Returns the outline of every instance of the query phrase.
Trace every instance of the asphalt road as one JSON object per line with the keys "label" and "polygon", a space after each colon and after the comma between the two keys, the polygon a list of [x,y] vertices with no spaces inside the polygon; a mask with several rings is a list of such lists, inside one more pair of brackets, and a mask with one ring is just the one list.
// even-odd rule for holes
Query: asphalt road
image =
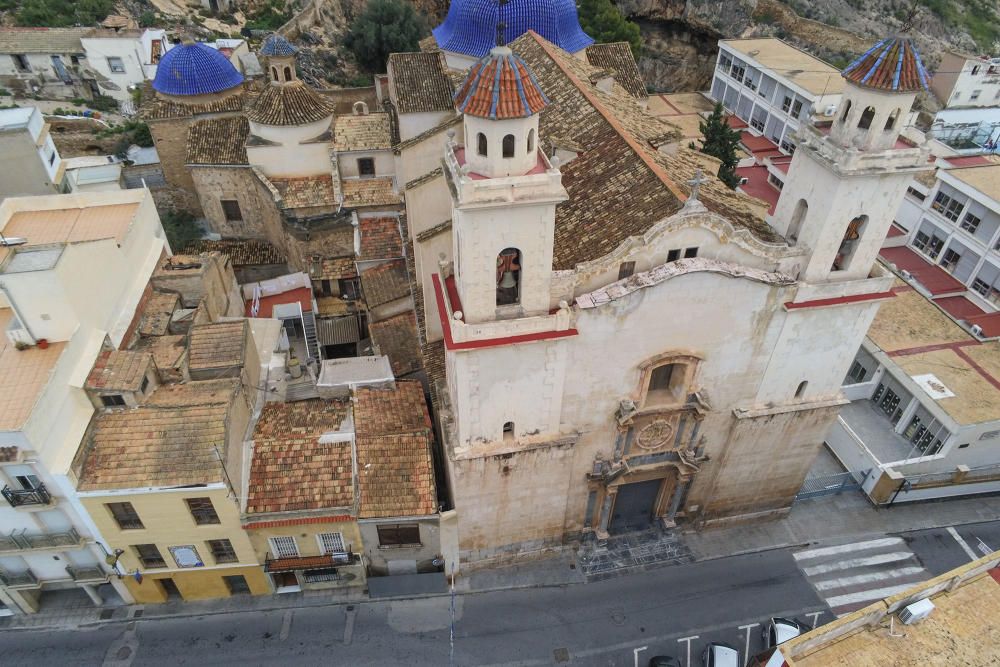
{"label": "asphalt road", "polygon": [[[828,623],[833,618],[826,603],[788,549],[672,567],[585,585],[457,595],[455,601],[454,666],[525,667],[540,665],[630,666],[645,663],[651,655],[675,655],[683,664],[700,665],[700,654],[708,642],[724,642],[740,650],[741,659],[762,649],[760,629],[770,616],[791,616],[808,625]],[[0,632],[3,666],[70,665],[116,667],[147,665],[450,665],[450,598],[437,598],[309,607],[286,611],[233,613],[190,618],[152,618],[136,622],[133,629],[123,622],[77,631]],[[937,575],[981,555],[980,540],[990,547],[1000,548],[1000,521],[949,529],[921,531],[899,535],[928,574]]]}

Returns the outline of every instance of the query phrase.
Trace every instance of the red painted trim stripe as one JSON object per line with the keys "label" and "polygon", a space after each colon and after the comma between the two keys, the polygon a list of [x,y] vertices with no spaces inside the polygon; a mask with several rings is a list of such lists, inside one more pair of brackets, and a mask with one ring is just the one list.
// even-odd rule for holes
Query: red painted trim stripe
{"label": "red painted trim stripe", "polygon": [[564,338],[578,335],[578,330],[574,329],[559,331],[545,332],[463,342],[455,342],[452,336],[450,323],[447,318],[447,310],[445,306],[445,300],[439,274],[434,273],[432,277],[436,303],[444,337],[445,347],[449,350],[460,350],[479,349],[512,344],[534,342]]}
{"label": "red painted trim stripe", "polygon": [[991,374],[967,354],[963,349],[956,347],[954,350],[957,355],[965,361],[996,389],[1000,390],[1000,381]]}
{"label": "red painted trim stripe", "polygon": [[824,307],[859,302],[879,300],[891,298],[895,297],[895,293],[891,290],[885,292],[862,294],[837,297],[800,302],[786,302],[784,305],[787,310]]}
{"label": "red painted trim stripe", "polygon": [[980,343],[975,340],[962,341],[934,344],[910,348],[905,348],[887,352],[887,355],[891,357],[899,357],[950,349],[957,351],[960,347],[980,345]]}
{"label": "red painted trim stripe", "polygon": [[255,529],[314,524],[347,522],[353,520],[353,517],[346,515],[336,515],[336,516],[304,518],[272,521],[266,521],[250,523],[243,526],[246,529]]}

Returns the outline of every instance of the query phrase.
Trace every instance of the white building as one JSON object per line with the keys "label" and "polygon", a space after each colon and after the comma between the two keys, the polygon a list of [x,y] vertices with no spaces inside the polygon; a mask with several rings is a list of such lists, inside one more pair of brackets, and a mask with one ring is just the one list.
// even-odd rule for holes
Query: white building
{"label": "white building", "polygon": [[35,106],[0,110],[0,153],[9,165],[17,167],[0,170],[0,203],[6,197],[59,193],[64,178],[65,166],[49,132],[49,125]]}
{"label": "white building", "polygon": [[7,608],[29,613],[37,610],[46,591],[79,587],[97,604],[108,594],[103,585],[111,582],[122,596],[128,593],[104,566],[107,549],[76,496],[72,462],[95,409],[83,386],[101,350],[120,346],[131,328],[140,299],[161,253],[170,251],[148,190],[129,191],[9,198],[0,205],[0,230],[9,245],[0,249],[0,315],[5,333],[0,351],[0,397],[0,476],[4,499],[0,511],[0,598]]}
{"label": "white building", "polygon": [[952,51],[942,54],[941,61],[930,83],[931,90],[946,108],[979,107],[993,107],[1000,106],[1000,57],[974,56]]}
{"label": "white building", "polygon": [[776,38],[720,40],[718,57],[710,93],[711,98],[722,103],[726,109],[746,122],[757,135],[763,135],[787,153],[794,152],[796,131],[816,118],[833,118],[838,108],[846,85],[839,71],[827,63]]}
{"label": "white building", "polygon": [[[646,114],[638,103],[619,90],[600,91],[589,67],[531,32],[472,68],[455,95],[461,126],[447,121],[400,145],[398,173],[405,174],[407,214],[427,345],[423,346],[443,431],[445,463],[457,513],[462,564],[522,558],[588,534],[600,537],[648,527],[654,522],[701,524],[763,517],[787,511],[844,399],[842,379],[894,278],[874,261],[910,178],[927,167],[927,150],[896,146],[898,109],[908,109],[924,80],[906,77],[896,84],[886,82],[878,50],[868,53],[831,85],[850,101],[829,135],[805,128],[773,217],[756,201],[699,175],[703,157],[662,139],[668,128]],[[879,48],[903,49],[908,65],[915,57],[907,40],[891,40]],[[547,157],[550,147],[566,146],[560,159]],[[869,71],[876,77],[871,85],[858,83]]]}
{"label": "white building", "polygon": [[85,55],[81,40],[84,36],[94,31],[90,28],[0,28],[0,86],[25,95],[39,94],[43,96],[64,99],[79,97],[90,98],[100,92],[93,79],[89,79],[81,72],[81,65],[85,64]]}
{"label": "white building", "polygon": [[91,73],[102,93],[121,101],[131,101],[131,89],[155,77],[157,66],[161,57],[173,46],[167,38],[165,29],[149,29],[142,31],[94,31],[80,39],[86,56],[86,70]]}

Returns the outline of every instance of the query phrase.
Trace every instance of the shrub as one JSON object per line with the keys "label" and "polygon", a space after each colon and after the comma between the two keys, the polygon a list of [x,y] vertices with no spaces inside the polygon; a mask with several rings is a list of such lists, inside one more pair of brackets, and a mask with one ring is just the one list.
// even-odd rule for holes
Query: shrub
{"label": "shrub", "polygon": [[194,241],[202,237],[203,231],[195,221],[194,216],[189,212],[181,210],[168,210],[161,215],[161,223],[171,248],[179,250],[186,247]]}
{"label": "shrub", "polygon": [[385,72],[386,60],[391,53],[417,50],[419,40],[425,32],[424,22],[409,3],[402,0],[371,0],[360,15],[352,22],[345,39],[345,44],[353,53],[360,66],[370,73]]}
{"label": "shrub", "polygon": [[599,43],[606,43],[624,41],[629,43],[634,57],[638,60],[641,52],[642,42],[640,30],[638,25],[626,19],[619,9],[609,0],[581,0],[578,6],[580,24],[584,31]]}

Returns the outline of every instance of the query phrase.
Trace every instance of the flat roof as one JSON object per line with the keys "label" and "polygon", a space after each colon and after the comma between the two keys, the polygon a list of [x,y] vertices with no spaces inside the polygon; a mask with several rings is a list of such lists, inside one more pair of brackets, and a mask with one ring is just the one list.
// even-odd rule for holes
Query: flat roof
{"label": "flat roof", "polygon": [[[45,351],[35,346],[24,350],[18,350],[4,335],[0,340],[0,431],[12,431],[20,429],[31,414],[32,410],[47,382],[66,344],[65,342],[51,343]],[[5,330],[13,317],[11,308],[0,308],[0,330]]]}
{"label": "flat roof", "polygon": [[814,95],[839,94],[844,91],[846,83],[839,70],[822,60],[776,38],[761,38],[757,39],[743,39],[719,40],[723,44],[732,50],[752,59]]}
{"label": "flat roof", "polygon": [[12,214],[0,230],[5,236],[26,238],[29,245],[39,245],[59,243],[70,243],[110,238],[114,238],[119,242],[123,241],[139,207],[139,202],[130,203],[56,209],[19,211]]}
{"label": "flat roof", "polygon": [[34,107],[21,107],[10,109],[0,109],[0,131],[15,129],[19,129],[27,126],[35,109]]}
{"label": "flat roof", "polygon": [[911,378],[923,375],[933,375],[953,396],[935,400],[936,404],[959,424],[973,424],[1000,420],[1000,341],[980,342],[970,335],[922,294],[900,281],[893,290],[896,296],[883,302],[868,332],[868,339],[888,355],[901,371]]}
{"label": "flat roof", "polygon": [[64,245],[47,248],[38,248],[28,247],[20,250],[15,246],[9,255],[10,259],[4,263],[0,273],[7,274],[48,270],[56,266],[63,251]]}
{"label": "flat roof", "polygon": [[987,197],[996,201],[1000,201],[1000,164],[991,164],[987,165],[947,169],[944,173],[975,189]]}

